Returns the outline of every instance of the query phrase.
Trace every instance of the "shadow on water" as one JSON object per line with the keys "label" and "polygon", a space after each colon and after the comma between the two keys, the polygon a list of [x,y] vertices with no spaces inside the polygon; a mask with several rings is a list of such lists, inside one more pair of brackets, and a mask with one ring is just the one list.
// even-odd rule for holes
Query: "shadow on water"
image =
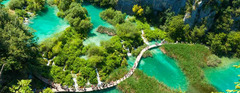
{"label": "shadow on water", "polygon": [[48,7],[50,6],[44,6],[46,7],[42,10],[38,12],[37,11],[37,15],[42,16],[46,14],[48,11],[49,13],[49,8]]}
{"label": "shadow on water", "polygon": [[95,33],[89,32],[88,35],[88,37],[94,37],[98,35]]}

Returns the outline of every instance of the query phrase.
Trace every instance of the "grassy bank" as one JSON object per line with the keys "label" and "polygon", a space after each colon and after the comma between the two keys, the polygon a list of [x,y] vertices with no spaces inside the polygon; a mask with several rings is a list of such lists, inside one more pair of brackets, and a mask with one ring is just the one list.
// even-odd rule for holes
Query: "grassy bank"
{"label": "grassy bank", "polygon": [[129,71],[127,67],[121,67],[117,69],[112,72],[106,80],[106,82],[109,82],[118,80],[123,77],[124,77],[124,74],[125,76],[128,72]]}
{"label": "grassy bank", "polygon": [[119,84],[117,87],[119,89],[124,93],[175,93],[178,91],[176,91],[172,89],[171,89],[162,83],[159,83],[155,78],[151,77],[148,76],[141,71],[137,69],[136,70],[133,75],[134,76],[132,76]]}
{"label": "grassy bank", "polygon": [[222,63],[217,66],[220,67],[228,66],[228,65],[233,63],[236,62],[240,61],[240,59],[238,58],[234,58],[222,57],[221,60]]}
{"label": "grassy bank", "polygon": [[166,54],[171,57],[172,57],[177,60],[177,63],[187,77],[189,82],[188,92],[191,93],[210,93],[216,91],[217,91],[214,87],[207,82],[202,69],[203,68],[207,66],[207,60],[210,55],[212,55],[208,48],[202,45],[179,44],[165,44],[167,45],[163,45],[162,50],[165,50]]}

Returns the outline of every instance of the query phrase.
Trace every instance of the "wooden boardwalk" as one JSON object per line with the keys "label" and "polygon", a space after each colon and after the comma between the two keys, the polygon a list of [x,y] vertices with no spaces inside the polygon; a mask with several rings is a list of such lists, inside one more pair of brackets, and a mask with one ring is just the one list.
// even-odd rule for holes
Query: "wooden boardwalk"
{"label": "wooden boardwalk", "polygon": [[54,83],[53,82],[38,75],[34,75],[44,82],[52,86],[53,88],[52,87],[53,92],[88,92],[100,90],[106,89],[116,86],[120,83],[128,78],[132,75],[133,75],[133,74],[137,67],[144,53],[145,52],[150,49],[157,47],[159,47],[163,44],[161,43],[156,43],[156,44],[145,47],[140,53],[137,57],[133,66],[129,72],[122,78],[120,78],[120,79],[106,84],[95,86],[90,87],[86,88],[76,88],[78,89],[72,88],[63,88],[60,84]]}

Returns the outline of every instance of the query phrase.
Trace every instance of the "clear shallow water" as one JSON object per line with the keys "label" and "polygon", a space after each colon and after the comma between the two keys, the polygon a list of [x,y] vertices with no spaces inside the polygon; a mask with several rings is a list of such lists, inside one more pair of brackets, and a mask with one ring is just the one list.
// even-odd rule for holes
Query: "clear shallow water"
{"label": "clear shallow water", "polygon": [[4,0],[6,1],[2,1],[1,5],[2,4],[6,6],[9,2],[11,0]]}
{"label": "clear shallow water", "polygon": [[[165,55],[158,49],[154,49],[150,51],[153,53],[153,58],[148,58],[142,59],[138,68],[142,70],[143,70],[143,72],[150,76],[153,76],[158,80],[173,88],[177,89],[181,88],[183,90],[187,90],[187,82],[184,75],[183,74],[177,66],[174,60],[170,58]],[[30,20],[34,23],[29,24],[29,26],[36,30],[35,35],[40,38],[39,39],[38,43],[39,42],[49,37],[53,34],[57,32],[62,31],[67,27],[69,26],[66,21],[62,19],[57,17],[56,14],[58,10],[56,7],[53,7],[47,6],[48,10],[32,19]],[[227,89],[234,89],[234,82],[238,81],[239,78],[236,76],[240,73],[240,69],[235,69],[235,68],[231,66],[235,64],[240,64],[240,62],[239,62],[220,68],[209,68],[205,69],[205,74],[210,83],[214,85],[219,91],[224,91]],[[101,34],[97,32],[96,31],[97,27],[101,25],[107,27],[111,27],[113,26],[109,24],[102,20],[99,16],[99,13],[104,10],[91,5],[85,4],[82,6],[85,7],[88,11],[91,18],[92,23],[95,25],[89,34],[90,37],[84,41],[84,45],[86,45],[90,43],[95,43],[96,45],[100,45],[100,41],[104,40],[108,40],[112,37],[105,34]],[[92,93],[119,93],[120,91],[115,88],[110,88],[110,89],[94,92]],[[135,58],[131,56],[128,60],[129,66],[132,66],[135,60]],[[153,41],[150,45],[155,44]],[[6,0],[3,4],[7,4]]]}
{"label": "clear shallow water", "polygon": [[[156,48],[151,50],[153,57],[144,58],[140,61],[140,65],[137,67],[149,76],[153,76],[159,81],[164,83],[168,86],[172,88],[179,89],[180,87],[183,91],[187,90],[187,81],[183,73],[180,69],[176,64],[174,60],[162,53],[160,49]],[[134,57],[130,57],[128,60],[129,66],[132,67],[135,61],[135,59]]]}
{"label": "clear shallow water", "polygon": [[204,69],[205,74],[207,79],[208,79],[209,83],[210,83],[215,87],[216,87],[218,91],[225,92],[226,92],[227,89],[235,89],[235,85],[234,82],[237,82],[240,78],[238,76],[240,73],[240,68],[236,69],[238,68],[233,67],[233,65],[239,65],[240,63],[240,61],[237,62],[224,66],[225,67],[209,68]]}
{"label": "clear shallow water", "polygon": [[29,28],[30,27],[37,31],[33,34],[39,38],[38,42],[40,42],[50,37],[55,33],[65,30],[69,25],[68,26],[67,22],[60,18],[56,15],[58,11],[57,7],[55,7],[47,6],[47,10],[42,13],[40,13],[35,17],[31,19],[30,20]]}
{"label": "clear shallow water", "polygon": [[117,89],[115,88],[117,87],[112,87],[114,88],[111,88],[99,91],[89,92],[90,93],[123,93]]}
{"label": "clear shallow water", "polygon": [[87,45],[91,43],[94,43],[99,46],[101,41],[108,40],[112,37],[110,36],[109,36],[106,34],[102,34],[97,32],[96,30],[100,25],[106,27],[114,27],[108,23],[100,18],[99,13],[100,15],[100,11],[101,13],[104,9],[96,7],[90,4],[84,3],[82,6],[86,8],[91,18],[91,22],[93,23],[93,28],[88,35],[90,36],[82,43],[85,45]]}

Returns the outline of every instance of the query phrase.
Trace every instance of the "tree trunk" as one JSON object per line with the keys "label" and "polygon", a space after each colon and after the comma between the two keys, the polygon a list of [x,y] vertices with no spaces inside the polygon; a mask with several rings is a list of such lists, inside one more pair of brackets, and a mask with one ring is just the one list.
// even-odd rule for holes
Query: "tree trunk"
{"label": "tree trunk", "polygon": [[2,72],[5,65],[5,62],[2,66],[0,73],[0,84],[2,81]]}

